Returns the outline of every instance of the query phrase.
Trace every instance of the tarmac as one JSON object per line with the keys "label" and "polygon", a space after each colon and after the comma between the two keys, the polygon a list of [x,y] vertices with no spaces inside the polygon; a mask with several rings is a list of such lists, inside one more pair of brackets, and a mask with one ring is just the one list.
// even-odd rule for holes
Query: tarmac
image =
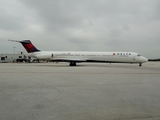
{"label": "tarmac", "polygon": [[97,63],[77,63],[77,66],[70,67],[68,63],[0,63],[0,120],[160,120],[160,62],[149,62],[144,64],[140,67],[136,64],[119,64]]}

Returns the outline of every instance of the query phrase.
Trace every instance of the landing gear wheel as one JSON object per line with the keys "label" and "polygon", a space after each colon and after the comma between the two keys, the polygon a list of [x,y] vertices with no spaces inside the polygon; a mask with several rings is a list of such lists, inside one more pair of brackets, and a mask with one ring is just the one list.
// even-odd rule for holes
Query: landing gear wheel
{"label": "landing gear wheel", "polygon": [[142,66],[142,63],[139,63],[139,66]]}
{"label": "landing gear wheel", "polygon": [[76,62],[70,62],[70,66],[76,66]]}

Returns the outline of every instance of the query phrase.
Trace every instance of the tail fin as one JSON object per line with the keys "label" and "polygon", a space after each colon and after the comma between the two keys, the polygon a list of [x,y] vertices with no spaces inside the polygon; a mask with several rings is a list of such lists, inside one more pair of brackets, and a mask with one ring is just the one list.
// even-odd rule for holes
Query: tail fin
{"label": "tail fin", "polygon": [[16,42],[20,42],[24,47],[28,53],[35,52],[39,52],[41,50],[39,50],[32,44],[30,40],[21,40],[23,41],[10,40],[11,41]]}
{"label": "tail fin", "polygon": [[39,50],[32,44],[30,40],[22,40],[24,41],[19,41],[24,47],[28,53],[35,52],[41,51]]}

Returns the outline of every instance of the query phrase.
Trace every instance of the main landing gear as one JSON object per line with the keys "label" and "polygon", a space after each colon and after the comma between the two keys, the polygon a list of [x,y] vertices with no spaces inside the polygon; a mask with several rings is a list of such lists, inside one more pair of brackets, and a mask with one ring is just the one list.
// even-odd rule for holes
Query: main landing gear
{"label": "main landing gear", "polygon": [[70,66],[76,66],[76,62],[70,62]]}
{"label": "main landing gear", "polygon": [[140,68],[142,65],[142,63],[139,63]]}

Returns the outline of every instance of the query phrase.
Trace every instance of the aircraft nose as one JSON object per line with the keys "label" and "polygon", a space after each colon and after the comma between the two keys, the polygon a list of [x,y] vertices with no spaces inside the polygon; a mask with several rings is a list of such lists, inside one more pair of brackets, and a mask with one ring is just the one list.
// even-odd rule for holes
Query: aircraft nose
{"label": "aircraft nose", "polygon": [[143,62],[148,62],[148,59],[144,57],[142,59]]}

